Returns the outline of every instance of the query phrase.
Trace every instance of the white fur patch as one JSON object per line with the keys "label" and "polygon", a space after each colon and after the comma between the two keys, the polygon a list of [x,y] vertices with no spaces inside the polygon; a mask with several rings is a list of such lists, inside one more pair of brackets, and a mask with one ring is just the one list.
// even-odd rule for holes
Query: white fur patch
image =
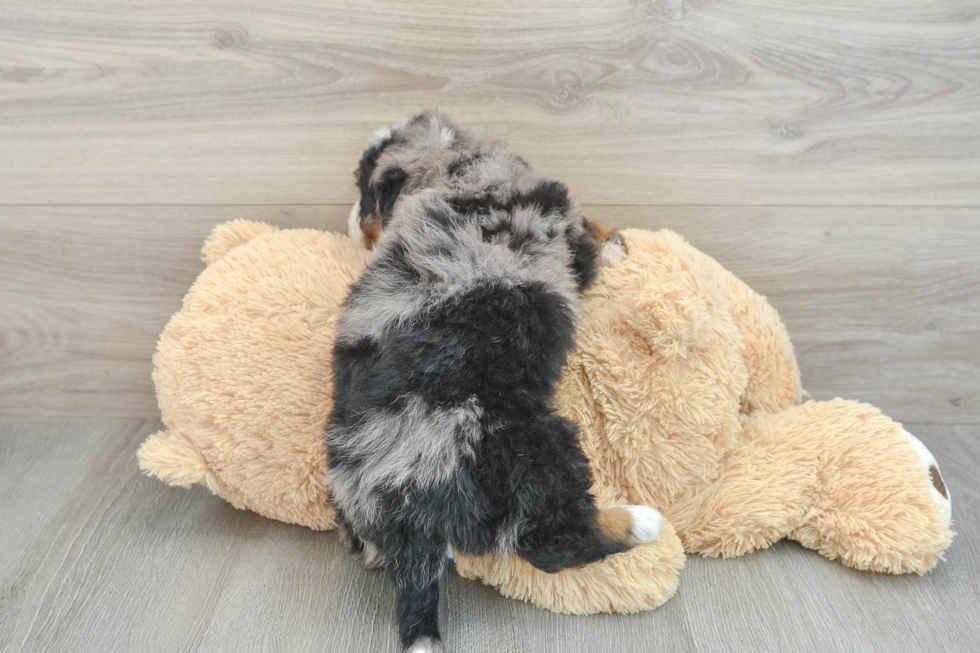
{"label": "white fur patch", "polygon": [[348,236],[353,240],[361,241],[362,237],[362,231],[360,225],[360,202],[359,198],[352,208],[347,221]]}
{"label": "white fur patch", "polygon": [[946,487],[946,497],[934,487],[929,470],[930,466],[935,466],[938,471],[939,466],[935,458],[931,452],[919,439],[903,428],[900,433],[907,439],[918,456],[921,463],[929,479],[929,486],[933,499],[942,506],[945,524],[948,526],[951,519],[951,498],[948,485]]}
{"label": "white fur patch", "polygon": [[383,564],[383,560],[379,550],[373,543],[366,541],[363,544],[362,564],[365,569],[371,570],[380,568]]}
{"label": "white fur patch", "polygon": [[630,536],[634,543],[639,544],[651,542],[659,537],[661,528],[663,523],[663,517],[658,511],[650,507],[641,505],[626,505],[625,508],[631,513],[633,520],[633,525],[630,531]]}
{"label": "white fur patch", "polygon": [[335,502],[352,518],[372,522],[385,518],[380,511],[379,490],[412,485],[423,488],[447,481],[456,472],[464,457],[472,459],[475,455],[474,448],[482,433],[480,422],[482,409],[474,396],[465,403],[451,408],[434,408],[417,395],[407,395],[405,408],[400,410],[375,409],[362,416],[357,425],[333,427],[328,434],[329,444],[338,454],[355,454],[364,460],[355,466],[339,465],[330,469],[328,475]]}
{"label": "white fur patch", "polygon": [[391,137],[395,132],[401,130],[408,124],[412,117],[408,117],[397,124],[380,128],[374,132],[369,140],[367,148],[377,145]]}
{"label": "white fur patch", "polygon": [[392,127],[386,126],[375,131],[369,140],[368,146],[369,148],[382,142],[392,136]]}
{"label": "white fur patch", "polygon": [[496,541],[496,550],[497,554],[505,558],[517,547],[518,536],[520,531],[524,525],[525,520],[516,515],[510,524],[499,528]]}
{"label": "white fur patch", "polygon": [[602,267],[611,267],[628,257],[624,242],[618,237],[607,241],[603,245],[600,256],[600,262]]}
{"label": "white fur patch", "polygon": [[444,649],[442,643],[429,637],[422,637],[406,649],[406,653],[443,653]]}

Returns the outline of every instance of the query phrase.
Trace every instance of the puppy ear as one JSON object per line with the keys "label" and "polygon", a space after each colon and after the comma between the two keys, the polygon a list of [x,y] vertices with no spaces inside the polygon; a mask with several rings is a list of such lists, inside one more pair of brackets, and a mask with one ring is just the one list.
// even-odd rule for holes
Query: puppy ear
{"label": "puppy ear", "polygon": [[361,169],[357,184],[361,190],[361,198],[355,207],[356,215],[353,211],[349,220],[351,233],[356,233],[355,221],[359,227],[362,241],[370,250],[380,235],[381,231],[390,221],[395,204],[407,180],[407,173],[401,168],[393,167],[385,170],[378,181],[371,183],[369,175]]}
{"label": "puppy ear", "polygon": [[386,225],[390,218],[395,204],[401,193],[407,179],[407,174],[403,169],[395,167],[385,170],[380,180],[370,188],[375,201],[375,212],[382,225]]}
{"label": "puppy ear", "polygon": [[572,255],[571,270],[579,289],[583,289],[594,279],[598,272],[603,234],[608,228],[583,217],[582,222],[582,228],[574,230],[568,240]]}

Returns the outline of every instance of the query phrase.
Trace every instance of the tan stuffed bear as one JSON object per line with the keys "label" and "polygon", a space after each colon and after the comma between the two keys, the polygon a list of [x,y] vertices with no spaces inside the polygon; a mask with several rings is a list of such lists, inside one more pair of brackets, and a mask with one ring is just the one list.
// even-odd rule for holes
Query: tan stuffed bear
{"label": "tan stuffed bear", "polygon": [[[658,607],[674,593],[685,552],[734,557],[788,537],[855,568],[895,573],[931,570],[951,540],[949,495],[933,457],[920,442],[872,406],[841,400],[802,403],[798,370],[788,336],[774,309],[724,268],[671,232],[626,231],[629,257],[602,272],[583,297],[583,315],[558,393],[560,411],[581,426],[583,448],[591,460],[599,504],[651,504],[668,519],[658,540],[594,564],[548,575],[515,556],[455,557],[458,573],[498,587],[502,593],[561,613],[632,612]],[[163,332],[154,361],[154,379],[166,430],[149,437],[139,451],[140,468],[174,485],[203,484],[232,504],[280,520],[325,530],[336,526],[324,483],[326,455],[323,434],[333,395],[330,365],[334,323],[348,285],[366,265],[369,252],[344,236],[308,230],[280,231],[263,224],[238,221],[217,227],[203,247],[206,267]]]}

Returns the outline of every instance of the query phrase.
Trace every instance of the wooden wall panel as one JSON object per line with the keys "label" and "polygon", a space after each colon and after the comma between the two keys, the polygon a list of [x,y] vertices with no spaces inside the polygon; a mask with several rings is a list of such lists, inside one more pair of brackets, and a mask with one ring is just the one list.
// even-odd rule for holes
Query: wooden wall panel
{"label": "wooden wall panel", "polygon": [[980,205],[980,27],[975,0],[800,3],[784,0],[726,2],[549,0],[544,2],[432,0],[423,4],[389,0],[360,2],[199,0],[150,0],[143,2],[68,0],[7,0],[0,14],[0,203],[63,204],[218,204],[349,203],[353,188],[331,183],[348,177],[366,137],[378,127],[425,107],[440,106],[466,125],[484,125],[552,176],[567,181],[581,202],[597,204]]}
{"label": "wooden wall panel", "polygon": [[[815,398],[847,397],[872,402],[897,419],[912,422],[977,423],[980,417],[980,222],[969,209],[924,209],[760,207],[640,207],[586,206],[586,213],[619,227],[670,228],[681,233],[767,297],[779,309],[795,343],[805,386]],[[289,227],[343,229],[347,206],[285,207],[0,207],[0,415],[88,416],[152,416],[157,414],[150,373],[155,340],[203,265],[198,258],[202,240],[216,223],[241,217]]]}

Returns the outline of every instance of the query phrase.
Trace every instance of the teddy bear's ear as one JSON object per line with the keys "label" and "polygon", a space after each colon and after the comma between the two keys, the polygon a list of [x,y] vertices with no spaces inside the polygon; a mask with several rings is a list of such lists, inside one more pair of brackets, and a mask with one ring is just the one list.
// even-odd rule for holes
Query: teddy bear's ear
{"label": "teddy bear's ear", "polygon": [[206,265],[210,265],[219,260],[229,251],[261,235],[277,231],[276,227],[263,223],[239,219],[216,226],[205,241],[202,249],[201,258]]}

